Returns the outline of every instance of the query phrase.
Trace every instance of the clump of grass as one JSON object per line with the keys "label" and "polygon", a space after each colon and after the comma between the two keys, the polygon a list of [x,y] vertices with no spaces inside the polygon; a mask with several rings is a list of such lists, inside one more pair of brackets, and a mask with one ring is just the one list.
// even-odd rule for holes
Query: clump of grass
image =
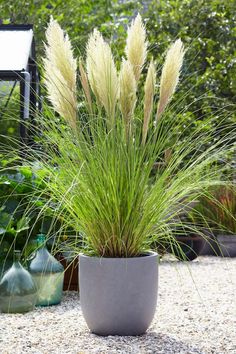
{"label": "clump of grass", "polygon": [[[176,243],[172,232],[180,222],[179,215],[190,202],[198,199],[210,186],[225,183],[219,176],[224,169],[224,165],[219,165],[218,169],[210,168],[224,157],[233,147],[232,137],[235,132],[235,126],[231,129],[225,128],[225,136],[209,147],[209,141],[213,141],[217,134],[217,129],[206,135],[203,124],[183,140],[178,133],[182,121],[169,114],[165,115],[165,110],[176,89],[183,60],[184,50],[181,40],[177,40],[168,51],[160,80],[159,100],[157,106],[154,98],[158,93],[156,89],[156,71],[153,59],[149,64],[146,77],[142,70],[145,64],[147,51],[146,31],[139,14],[128,30],[127,42],[125,50],[126,56],[118,72],[110,47],[97,30],[90,35],[86,49],[85,68],[80,60],[80,78],[88,112],[79,110],[76,117],[71,118],[70,112],[63,111],[65,103],[60,94],[47,84],[49,97],[55,94],[55,99],[51,99],[54,108],[64,119],[65,124],[58,124],[58,118],[50,114],[40,118],[46,153],[33,153],[33,160],[36,156],[47,173],[44,181],[51,196],[51,203],[56,202],[67,224],[83,234],[83,250],[90,254],[107,257],[130,257],[137,256],[159,243]],[[45,68],[45,77],[49,77],[52,63],[56,72],[60,71],[62,61],[74,57],[71,46],[65,45],[60,48],[65,53],[48,65],[46,60]],[[59,43],[48,40],[47,52],[59,54],[55,49]],[[63,77],[66,82],[74,81],[76,71],[74,66],[74,74]],[[54,20],[50,24],[50,31],[58,31],[58,24]],[[141,85],[141,76],[145,76],[144,95]],[[172,136],[177,136],[174,146]]]}

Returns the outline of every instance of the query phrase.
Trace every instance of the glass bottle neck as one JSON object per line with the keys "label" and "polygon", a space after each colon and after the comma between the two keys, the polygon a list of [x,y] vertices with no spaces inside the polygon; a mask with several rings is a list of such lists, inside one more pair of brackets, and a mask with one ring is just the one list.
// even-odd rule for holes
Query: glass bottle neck
{"label": "glass bottle neck", "polygon": [[22,266],[19,260],[15,260],[13,263],[13,266],[16,268],[22,268]]}
{"label": "glass bottle neck", "polygon": [[37,245],[38,249],[47,248],[46,245],[46,240],[44,235],[43,234],[39,234],[41,235],[38,235],[37,240]]}
{"label": "glass bottle neck", "polygon": [[47,248],[45,242],[43,241],[37,241],[37,245],[38,249]]}
{"label": "glass bottle neck", "polygon": [[18,268],[21,267],[21,252],[19,250],[15,250],[14,253],[14,258],[13,262],[14,266]]}

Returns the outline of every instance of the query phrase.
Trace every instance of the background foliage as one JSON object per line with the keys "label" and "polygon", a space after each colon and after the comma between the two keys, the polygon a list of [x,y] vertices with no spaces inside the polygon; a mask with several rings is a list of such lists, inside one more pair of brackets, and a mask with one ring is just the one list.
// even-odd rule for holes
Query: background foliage
{"label": "background foliage", "polygon": [[0,166],[6,170],[0,174],[0,260],[12,257],[14,249],[19,249],[23,250],[25,245],[30,241],[30,229],[37,233],[40,231],[42,221],[37,219],[39,213],[38,208],[40,206],[40,202],[35,203],[35,208],[30,210],[30,212],[26,213],[29,204],[35,191],[36,186],[40,188],[40,180],[35,177],[30,169],[23,167],[18,169],[6,168],[10,164],[10,160],[5,160],[7,159],[0,155]]}
{"label": "background foliage", "polygon": [[51,14],[68,33],[73,43],[78,54],[83,48],[87,39],[88,35],[94,27],[99,27],[100,31],[105,34],[108,38],[112,35],[118,36],[124,30],[121,25],[128,22],[128,18],[133,14],[133,10],[137,9],[137,1],[131,0],[127,1],[109,0],[99,0],[95,1],[91,0],[57,0],[53,1],[49,0],[22,0],[21,5],[14,0],[3,1],[0,5],[1,20],[5,23],[33,23],[35,31],[38,51],[42,55],[44,35],[45,30]]}
{"label": "background foliage", "polygon": [[[11,167],[13,162],[11,158],[7,159],[0,153],[0,169],[2,170],[0,174],[0,262],[7,259],[11,261],[14,249],[22,250],[25,260],[36,246],[35,237],[38,233],[50,234],[49,246],[54,248],[54,237],[60,238],[61,241],[76,235],[76,232],[70,228],[65,226],[66,223],[62,216],[58,217],[57,208],[57,203],[48,203],[49,197],[45,192],[45,185],[42,180],[47,172],[36,164],[30,168],[24,166],[16,168]],[[54,252],[59,250],[58,245]],[[44,213],[40,213],[43,207]],[[54,217],[56,212],[57,218]]]}
{"label": "background foliage", "polygon": [[[43,52],[44,33],[51,14],[68,33],[73,42],[76,57],[84,52],[85,42],[93,28],[97,27],[108,39],[112,37],[113,47],[117,56],[123,55],[127,23],[139,10],[146,22],[152,55],[161,65],[163,61],[163,53],[175,38],[180,37],[188,48],[185,58],[185,64],[182,83],[179,88],[175,101],[180,109],[184,109],[187,124],[191,130],[201,123],[205,116],[216,115],[223,109],[229,112],[229,119],[235,120],[236,82],[236,2],[232,0],[145,0],[141,1],[101,0],[94,1],[76,0],[23,0],[20,5],[14,0],[0,2],[0,15],[3,23],[34,23],[36,41],[39,60]],[[206,129],[212,129],[210,122]]]}
{"label": "background foliage", "polygon": [[[159,1],[150,1],[145,15],[147,19],[147,26],[151,44],[153,48],[154,57],[160,57],[160,54],[166,49],[167,43],[171,42],[175,37],[180,37],[188,48],[185,59],[185,68],[188,74],[183,74],[184,80],[175,99],[182,99],[181,106],[185,107],[190,105],[186,113],[186,123],[190,121],[193,126],[199,125],[204,117],[212,114],[217,115],[219,109],[223,109],[229,112],[229,118],[235,121],[236,85],[236,2],[233,0],[226,1],[218,0],[186,0],[176,1],[170,0],[166,1],[161,0]],[[184,98],[186,91],[189,94]],[[213,128],[209,125],[208,129]]]}
{"label": "background foliage", "polygon": [[[12,92],[11,91],[13,87],[13,82],[9,83],[10,82],[0,82],[0,134],[5,135],[10,137],[19,138],[19,123],[18,121],[20,109],[20,101],[19,84],[16,84]],[[5,138],[5,144],[7,141]],[[10,94],[12,96],[9,98]]]}

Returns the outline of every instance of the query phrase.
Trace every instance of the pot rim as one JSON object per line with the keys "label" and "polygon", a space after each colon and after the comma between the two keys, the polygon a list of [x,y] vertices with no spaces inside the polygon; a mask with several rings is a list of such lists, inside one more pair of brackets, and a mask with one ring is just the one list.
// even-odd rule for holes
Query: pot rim
{"label": "pot rim", "polygon": [[235,239],[236,241],[236,234],[219,234],[215,237],[218,238],[231,239]]}
{"label": "pot rim", "polygon": [[125,261],[129,260],[130,261],[140,259],[145,259],[155,257],[159,257],[159,255],[157,252],[153,251],[148,251],[143,254],[144,255],[132,257],[107,257],[99,256],[101,257],[95,256],[91,256],[81,253],[79,253],[79,257],[81,257],[87,259],[101,260],[112,261],[121,261],[121,260]]}

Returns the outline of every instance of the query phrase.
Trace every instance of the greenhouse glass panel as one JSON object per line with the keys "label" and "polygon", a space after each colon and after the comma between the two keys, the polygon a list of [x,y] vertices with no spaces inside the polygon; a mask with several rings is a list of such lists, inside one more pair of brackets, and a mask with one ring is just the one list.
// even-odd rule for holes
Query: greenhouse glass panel
{"label": "greenhouse glass panel", "polygon": [[0,48],[1,52],[0,59],[0,70],[8,71],[8,70],[12,71],[16,71],[27,70],[28,66],[28,62],[31,51],[32,42],[33,38],[33,29],[26,30],[20,31],[22,30],[2,30],[2,32],[0,28]]}
{"label": "greenhouse glass panel", "polygon": [[15,137],[19,136],[26,144],[32,142],[32,138],[27,128],[31,122],[34,122],[36,111],[40,110],[39,91],[39,75],[36,63],[35,48],[35,44],[32,25],[28,24],[16,25],[11,24],[7,25],[0,25],[0,110],[0,135]]}

